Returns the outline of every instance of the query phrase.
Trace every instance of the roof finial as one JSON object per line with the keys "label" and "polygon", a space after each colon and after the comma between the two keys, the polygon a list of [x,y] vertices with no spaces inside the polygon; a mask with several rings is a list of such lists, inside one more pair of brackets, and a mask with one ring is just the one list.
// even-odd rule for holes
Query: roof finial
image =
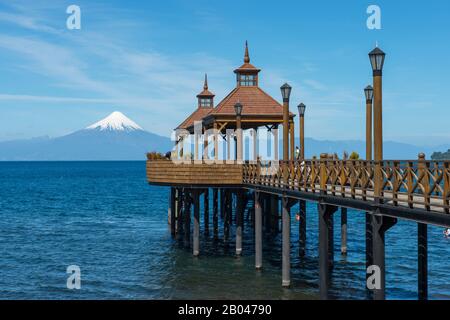
{"label": "roof finial", "polygon": [[245,50],[244,63],[250,63],[250,60],[248,48],[248,43],[246,40],[245,46]]}
{"label": "roof finial", "polygon": [[376,41],[376,46],[378,49],[378,41]]}
{"label": "roof finial", "polygon": [[205,72],[204,88],[203,86],[204,90],[208,90],[208,82],[207,75]]}

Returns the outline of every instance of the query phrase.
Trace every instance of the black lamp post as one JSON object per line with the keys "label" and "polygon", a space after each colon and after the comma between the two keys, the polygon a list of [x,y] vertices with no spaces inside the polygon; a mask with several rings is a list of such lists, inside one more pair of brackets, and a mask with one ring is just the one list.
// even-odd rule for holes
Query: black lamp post
{"label": "black lamp post", "polygon": [[236,145],[237,149],[236,152],[236,156],[238,161],[242,161],[242,136],[241,119],[243,107],[243,105],[238,101],[234,106],[236,117],[236,139],[237,137]]}
{"label": "black lamp post", "polygon": [[298,106],[298,110],[300,118],[299,120],[300,124],[299,126],[300,132],[300,159],[303,160],[304,160],[305,153],[304,144],[304,117],[306,109],[306,105],[302,103],[301,102]]}
{"label": "black lamp post", "polygon": [[[376,202],[381,201],[381,191],[383,182],[383,178],[381,166],[381,162],[383,158],[382,118],[382,74],[385,57],[385,53],[377,47],[369,53],[369,57],[373,73],[373,111],[374,117],[373,121],[374,131],[374,158],[375,162],[374,175],[374,197]],[[372,239],[373,265],[376,265],[380,270],[379,274],[380,288],[373,290],[373,296],[375,300],[385,300],[385,232],[396,223],[393,218],[385,217],[380,218],[374,215],[371,220],[372,228]],[[367,94],[370,94],[370,90],[368,90]]]}
{"label": "black lamp post", "polygon": [[371,162],[372,158],[372,113],[373,91],[373,87],[369,85],[364,90],[366,101],[366,160]]}
{"label": "black lamp post", "polygon": [[289,84],[285,83],[281,88],[280,87],[283,100],[283,160],[288,162],[289,158],[289,101],[292,88]]}
{"label": "black lamp post", "polygon": [[383,155],[382,122],[382,73],[386,54],[379,48],[377,47],[369,53],[369,57],[373,72],[373,97],[374,129],[374,161],[380,161],[383,159]]}

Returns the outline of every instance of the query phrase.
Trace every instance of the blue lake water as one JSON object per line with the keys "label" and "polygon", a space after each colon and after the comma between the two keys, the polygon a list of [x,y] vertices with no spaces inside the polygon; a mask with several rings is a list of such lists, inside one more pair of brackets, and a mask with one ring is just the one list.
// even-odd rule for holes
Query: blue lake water
{"label": "blue lake water", "polygon": [[[317,246],[318,230],[316,204],[308,203],[307,247],[306,258],[298,258],[298,221],[292,220],[292,289],[281,289],[281,235],[266,235],[264,239],[264,269],[261,273],[254,270],[253,232],[249,226],[245,226],[243,258],[234,258],[234,242],[215,241],[201,234],[201,258],[192,258],[191,248],[185,248],[182,243],[171,238],[167,223],[168,188],[149,186],[145,181],[145,162],[38,162],[34,163],[0,163],[0,299],[315,299],[318,295],[318,251]],[[335,214],[335,266],[332,278],[332,295],[339,299],[365,299],[365,265],[364,214],[349,210],[348,239],[348,257],[340,256],[339,214]],[[417,247],[416,224],[409,222],[401,221],[386,235],[387,297],[391,299],[415,299],[417,295]],[[430,299],[450,299],[450,241],[443,237],[441,228],[429,227],[429,285]],[[66,268],[70,265],[78,265],[81,269],[81,290],[69,290],[66,286],[67,277]]]}

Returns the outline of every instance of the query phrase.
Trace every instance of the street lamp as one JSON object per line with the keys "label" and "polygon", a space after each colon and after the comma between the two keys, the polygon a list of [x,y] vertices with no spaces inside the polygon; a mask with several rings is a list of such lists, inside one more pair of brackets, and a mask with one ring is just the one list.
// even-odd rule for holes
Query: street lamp
{"label": "street lamp", "polygon": [[306,107],[306,105],[302,103],[301,102],[298,106],[299,115],[300,117],[299,121],[300,123],[299,127],[300,131],[300,159],[303,160],[304,160],[304,154],[305,156],[304,150],[305,152],[304,145],[304,118]]}
{"label": "street lamp", "polygon": [[283,160],[288,162],[289,158],[289,101],[292,88],[289,84],[285,83],[281,88],[280,87],[283,100]]}
{"label": "street lamp", "polygon": [[236,146],[236,157],[238,161],[242,161],[242,137],[241,120],[243,105],[238,101],[234,106],[236,117],[236,139],[237,137]]}
{"label": "street lamp", "polygon": [[369,85],[364,90],[366,101],[366,160],[371,162],[372,158],[372,113],[373,91],[373,87]]}
{"label": "street lamp", "polygon": [[372,67],[375,76],[375,74],[382,76],[382,71],[384,64],[385,56],[387,55],[379,48],[377,47],[369,53],[369,56]]}
{"label": "street lamp", "polygon": [[[383,181],[383,177],[381,165],[383,158],[382,118],[382,73],[385,57],[385,53],[377,47],[369,53],[369,57],[373,72],[373,103],[374,125],[374,158],[375,162],[374,175],[374,194],[375,202],[381,202],[381,193]],[[380,283],[380,289],[374,290],[374,299],[379,300],[385,300],[385,294],[385,233],[386,230],[382,228],[378,218],[373,215],[372,218],[372,245],[373,259],[372,263],[378,267],[380,271],[379,279]]]}
{"label": "street lamp", "polygon": [[383,158],[383,150],[382,127],[382,72],[386,54],[379,48],[377,47],[369,53],[369,57],[373,72],[373,101],[374,123],[374,161],[381,161]]}
{"label": "street lamp", "polygon": [[235,112],[237,117],[241,117],[242,113],[243,106],[242,105],[239,101],[234,105]]}

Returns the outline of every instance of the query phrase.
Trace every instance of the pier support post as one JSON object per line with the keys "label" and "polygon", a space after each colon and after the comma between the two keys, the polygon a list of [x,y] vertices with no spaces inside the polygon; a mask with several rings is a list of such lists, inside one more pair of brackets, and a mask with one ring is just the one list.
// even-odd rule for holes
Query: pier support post
{"label": "pier support post", "polygon": [[193,199],[194,213],[194,218],[193,239],[193,255],[197,257],[198,255],[199,257],[199,244],[200,222],[200,193],[197,189],[192,192]]}
{"label": "pier support post", "polygon": [[[373,265],[373,233],[372,222],[372,218],[371,214],[367,213],[365,215],[365,232],[366,254],[366,271],[367,271],[370,266]],[[370,275],[366,272],[366,284]],[[369,299],[372,292],[368,289]]]}
{"label": "pier support post", "polygon": [[428,300],[428,236],[427,238],[428,232],[428,226],[425,224],[418,223],[418,300]]}
{"label": "pier support post", "polygon": [[230,227],[230,207],[231,209],[230,202],[230,194],[229,190],[224,190],[224,195],[223,200],[221,199],[224,203],[224,219],[223,217],[224,223],[224,229],[223,227],[224,235],[224,241],[226,241],[229,239]]}
{"label": "pier support post", "polygon": [[176,204],[175,206],[176,198],[176,189],[172,187],[170,193],[170,224],[171,234],[173,238],[175,236],[176,218],[175,220],[176,214]]}
{"label": "pier support post", "polygon": [[385,232],[395,225],[397,221],[397,219],[385,216],[377,215],[376,213],[372,215],[373,235],[373,265],[379,268],[379,287],[374,289],[373,290],[373,296],[374,300],[385,300]]}
{"label": "pier support post", "polygon": [[191,192],[187,190],[185,191],[184,202],[184,243],[186,247],[189,247],[190,243],[190,239],[191,231],[190,227],[191,223],[191,203],[192,201],[191,196]]}
{"label": "pier support post", "polygon": [[220,190],[219,188],[220,196],[220,218],[223,219],[224,219],[225,215],[225,191],[222,187]]}
{"label": "pier support post", "polygon": [[300,217],[299,226],[299,254],[301,257],[305,256],[306,250],[306,201],[300,199],[299,204],[299,219]]}
{"label": "pier support post", "polygon": [[237,201],[236,206],[236,255],[239,256],[242,254],[242,242],[243,220],[243,193],[241,189],[238,189],[236,192]]}
{"label": "pier support post", "polygon": [[332,218],[333,214],[337,211],[337,207],[320,203],[318,206],[319,216],[319,283],[320,299],[324,300],[328,299],[328,292],[330,281],[330,260],[329,250],[330,242],[330,227],[332,224]]}
{"label": "pier support post", "polygon": [[265,231],[266,232],[270,232],[271,226],[271,219],[272,209],[271,204],[272,206],[272,200],[273,196],[271,195],[264,195],[262,199],[263,220],[263,224]]}
{"label": "pier support post", "polygon": [[341,254],[345,256],[346,254],[347,256],[347,208],[342,207],[341,210]]}
{"label": "pier support post", "polygon": [[204,191],[204,232],[207,237],[209,234],[209,190],[207,187]]}
{"label": "pier support post", "polygon": [[329,243],[328,248],[328,263],[330,271],[333,269],[334,265],[334,217],[335,216],[331,215],[328,226],[328,239]]}
{"label": "pier support post", "polygon": [[218,240],[218,190],[219,189],[215,188],[213,190],[213,227],[214,239]]}
{"label": "pier support post", "polygon": [[273,195],[271,209],[271,219],[270,223],[271,225],[271,229],[273,233],[278,233],[279,231],[279,198],[277,195]]}
{"label": "pier support post", "polygon": [[290,276],[290,229],[291,225],[290,212],[289,200],[287,197],[283,197],[282,200],[282,287],[290,287],[290,281],[291,283]]}
{"label": "pier support post", "polygon": [[256,269],[260,270],[262,267],[262,210],[260,200],[260,192],[256,191],[254,192],[255,196],[254,204],[255,210],[255,265]]}
{"label": "pier support post", "polygon": [[184,231],[184,226],[183,228],[184,222],[184,210],[185,206],[184,201],[184,194],[185,190],[182,188],[181,187],[178,191],[178,207],[177,226],[177,230],[180,240],[182,235]]}

